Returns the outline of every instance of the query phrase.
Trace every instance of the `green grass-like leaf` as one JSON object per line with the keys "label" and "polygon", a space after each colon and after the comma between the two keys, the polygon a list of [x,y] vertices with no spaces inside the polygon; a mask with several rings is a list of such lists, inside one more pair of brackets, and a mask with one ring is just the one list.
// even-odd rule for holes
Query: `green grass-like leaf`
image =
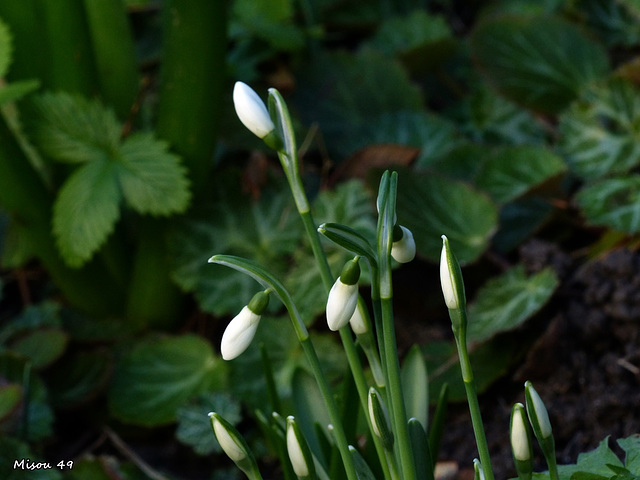
{"label": "green grass-like leaf", "polygon": [[114,166],[107,161],[96,161],[88,163],[72,174],[62,187],[54,204],[53,217],[53,230],[57,240],[58,247],[63,257],[69,266],[79,267],[88,260],[105,242],[107,238],[114,228],[120,214],[119,208],[120,192],[114,172]]}
{"label": "green grass-like leaf", "polygon": [[5,77],[9,69],[13,52],[13,39],[11,33],[7,24],[0,19],[0,78]]}
{"label": "green grass-like leaf", "polygon": [[118,177],[125,200],[133,209],[142,214],[167,215],[184,211],[189,204],[190,195],[186,169],[180,164],[180,158],[168,152],[166,143],[156,139],[150,133],[139,133],[130,136],[124,141],[120,150],[120,160],[118,164]]}

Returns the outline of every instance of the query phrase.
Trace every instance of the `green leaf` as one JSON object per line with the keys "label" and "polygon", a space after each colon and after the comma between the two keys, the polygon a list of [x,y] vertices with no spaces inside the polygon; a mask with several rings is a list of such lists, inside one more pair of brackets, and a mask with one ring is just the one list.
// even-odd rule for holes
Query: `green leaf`
{"label": "green leaf", "polygon": [[553,16],[527,17],[510,15],[489,18],[478,25],[469,39],[472,55],[493,87],[512,100],[534,110],[550,113],[558,113],[578,96],[581,89],[591,81],[607,74],[609,69],[606,53],[601,46],[591,40],[572,24]]}
{"label": "green leaf", "polygon": [[500,276],[489,280],[478,292],[475,300],[469,308],[468,338],[470,342],[477,341],[483,341],[493,336],[497,333],[507,331],[516,328],[542,308],[548,301],[558,285],[558,279],[550,267],[528,277],[523,266],[520,265],[509,270]]}
{"label": "green leaf", "polygon": [[40,84],[40,80],[24,80],[10,83],[0,88],[0,105],[1,105],[19,100],[29,93],[39,88]]}
{"label": "green leaf", "polygon": [[201,393],[224,388],[225,369],[222,361],[215,357],[210,344],[200,337],[192,335],[146,339],[124,355],[116,369],[108,394],[109,406],[114,417],[124,422],[147,426],[153,426],[169,423],[175,420],[177,410],[190,398]]}
{"label": "green leaf", "polygon": [[462,183],[435,176],[433,174],[400,172],[397,205],[398,222],[412,230],[418,251],[431,260],[438,261],[440,257],[441,245],[441,235],[446,234],[460,263],[468,263],[477,259],[487,247],[491,236],[497,227],[497,207],[484,195]]}
{"label": "green leaf", "polygon": [[402,382],[407,418],[415,418],[425,430],[428,427],[429,391],[428,384],[428,378],[426,364],[422,352],[418,346],[414,345],[409,351],[404,360],[401,373]]}
{"label": "green leaf", "polygon": [[214,452],[221,453],[222,451],[212,432],[211,425],[207,414],[213,411],[218,413],[226,420],[234,426],[241,420],[240,404],[229,395],[224,393],[207,393],[192,400],[178,409],[177,414],[178,426],[176,430],[176,438],[182,443],[191,447],[199,455],[208,455]]}
{"label": "green leaf", "polygon": [[10,349],[28,358],[35,369],[41,369],[48,366],[61,356],[66,348],[68,341],[68,335],[63,330],[55,328],[46,328],[44,329],[35,330],[16,340],[10,345]]}
{"label": "green leaf", "polygon": [[578,175],[586,179],[594,179],[607,175],[626,172],[640,164],[640,92],[628,81],[614,78],[606,83],[593,87],[586,91],[579,100],[573,104],[568,112],[562,116],[559,128],[561,150],[566,156],[571,169]]}
{"label": "green leaf", "polygon": [[344,52],[327,55],[320,55],[300,73],[299,86],[295,100],[303,120],[309,124],[318,123],[325,138],[331,138],[331,142],[326,145],[341,156],[346,157],[364,145],[358,138],[359,132],[373,128],[381,132],[375,127],[376,121],[386,114],[404,111],[419,111],[423,104],[421,90],[411,82],[406,71],[395,61],[370,50],[364,49],[355,54]]}
{"label": "green leaf", "polygon": [[617,440],[617,442],[625,452],[625,465],[634,475],[640,475],[640,435],[636,434],[626,438]]}
{"label": "green leaf", "polygon": [[170,247],[174,270],[173,277],[183,289],[194,292],[201,308],[216,315],[235,314],[255,295],[257,285],[254,280],[243,274],[227,269],[213,267],[206,262],[214,254],[234,255],[250,259],[262,265],[268,265],[270,270],[278,277],[289,269],[287,258],[296,248],[302,237],[303,230],[289,192],[283,189],[277,191],[273,188],[263,189],[259,202],[242,193],[239,177],[219,178],[219,183],[212,185],[216,199],[202,206],[178,222],[170,237]]}
{"label": "green leaf", "polygon": [[35,113],[35,124],[33,128],[33,134],[36,145],[46,154],[52,158],[61,162],[80,163],[105,159],[117,156],[120,141],[121,127],[113,111],[104,107],[98,100],[88,100],[80,96],[67,93],[46,93],[38,96],[34,99]]}
{"label": "green leaf", "polygon": [[47,372],[47,376],[51,400],[54,406],[68,408],[82,404],[94,398],[105,388],[111,376],[113,368],[113,362],[110,355],[105,351],[98,350],[85,352],[75,352],[64,357]]}
{"label": "green leaf", "polygon": [[521,146],[519,147],[509,147],[498,149],[486,159],[476,179],[476,185],[481,189],[488,191],[495,201],[501,203],[506,203],[522,195],[533,188],[550,179],[561,174],[567,169],[561,158],[545,148],[533,146]]}
{"label": "green leaf", "polygon": [[579,0],[572,3],[570,8],[584,18],[585,22],[607,46],[612,47],[618,46],[629,47],[638,43],[640,39],[640,25],[638,24],[639,12],[634,12],[631,5],[635,0],[621,0],[613,2],[605,0]]}
{"label": "green leaf", "polygon": [[15,384],[5,384],[0,387],[0,423],[5,420],[15,412],[16,412],[22,400],[22,386]]}
{"label": "green leaf", "polygon": [[0,478],[7,480],[60,480],[63,478],[61,472],[55,468],[49,469],[31,470],[19,468],[14,468],[14,461],[17,460],[27,459],[31,462],[45,461],[45,459],[35,454],[31,449],[28,443],[20,441],[7,435],[2,435],[0,438]]}
{"label": "green leaf", "polygon": [[635,174],[624,177],[607,179],[586,186],[576,194],[576,201],[583,211],[588,223],[595,225],[610,227],[628,233],[634,233],[640,231],[640,175]]}
{"label": "green leaf", "polygon": [[499,223],[505,227],[500,229],[494,237],[492,243],[499,250],[503,252],[507,252],[517,247],[537,230],[544,225],[547,220],[552,216],[554,209],[553,205],[545,199],[537,197],[523,197],[506,205],[501,209]]}
{"label": "green leaf", "polygon": [[13,39],[8,25],[0,19],[0,78],[4,78],[8,71],[12,59],[13,49]]}
{"label": "green leaf", "polygon": [[94,253],[106,242],[107,238],[114,228],[120,214],[119,208],[120,194],[113,164],[103,161],[95,161],[86,164],[73,173],[60,190],[53,209],[53,230],[56,237],[59,250],[67,264],[72,267],[79,267],[91,258]]}
{"label": "green leaf", "polygon": [[186,169],[181,165],[179,157],[167,151],[168,147],[167,143],[156,139],[149,133],[138,133],[130,136],[123,142],[120,152],[121,157],[118,163],[118,177],[125,200],[133,209],[142,214],[165,215],[183,212],[189,205],[190,195]]}

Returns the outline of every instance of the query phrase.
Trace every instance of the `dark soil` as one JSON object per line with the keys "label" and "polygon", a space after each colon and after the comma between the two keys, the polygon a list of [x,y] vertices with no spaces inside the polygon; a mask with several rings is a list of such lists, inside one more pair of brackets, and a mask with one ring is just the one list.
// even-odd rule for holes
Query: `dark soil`
{"label": "dark soil", "polygon": [[[481,395],[480,400],[496,478],[503,479],[515,476],[510,450],[508,432],[511,407],[516,402],[524,402],[523,383],[530,379],[548,407],[553,428],[559,464],[575,463],[579,453],[594,449],[607,436],[611,436],[610,447],[619,452],[615,440],[640,432],[640,254],[624,249],[617,250],[590,262],[574,261],[556,246],[539,241],[533,241],[524,246],[519,254],[530,272],[552,264],[561,279],[561,285],[550,304],[533,322],[542,326],[538,339],[527,352],[523,363],[506,378]],[[452,408],[447,424],[441,458],[455,461],[461,470],[457,478],[473,478],[470,461],[477,456],[471,424],[465,404]],[[547,470],[542,460],[537,464],[538,471]],[[535,455],[541,460],[543,455],[534,448]]]}

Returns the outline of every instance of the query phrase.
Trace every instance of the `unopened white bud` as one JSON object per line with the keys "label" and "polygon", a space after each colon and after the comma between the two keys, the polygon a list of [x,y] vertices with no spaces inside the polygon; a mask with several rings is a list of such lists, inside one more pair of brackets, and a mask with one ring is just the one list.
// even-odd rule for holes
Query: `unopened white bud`
{"label": "unopened white bud", "polygon": [[528,461],[531,457],[531,448],[524,415],[524,409],[521,404],[514,407],[512,416],[510,437],[513,454],[515,459],[521,461]]}
{"label": "unopened white bud", "polygon": [[223,334],[221,342],[221,353],[224,360],[232,360],[238,356],[246,350],[254,338],[261,316],[251,311],[249,306],[245,306],[238,315],[231,320]]}
{"label": "unopened white bud", "polygon": [[248,456],[242,444],[226,427],[221,421],[219,416],[213,412],[209,414],[215,435],[222,449],[229,458],[235,462],[239,462],[243,460]]}
{"label": "unopened white bud", "polygon": [[233,99],[236,112],[242,123],[253,133],[260,138],[264,138],[275,130],[275,126],[264,103],[255,91],[246,84],[242,82],[236,82],[233,93]]}
{"label": "unopened white bud", "polygon": [[301,433],[296,427],[294,417],[290,416],[287,419],[286,442],[288,455],[295,474],[299,477],[308,477],[310,472],[308,464],[304,454],[302,446],[298,437]]}
{"label": "unopened white bud", "polygon": [[407,228],[400,225],[399,227],[402,233],[402,236],[399,240],[392,242],[391,255],[398,263],[407,263],[411,261],[415,258],[416,250],[416,245],[411,231]]}

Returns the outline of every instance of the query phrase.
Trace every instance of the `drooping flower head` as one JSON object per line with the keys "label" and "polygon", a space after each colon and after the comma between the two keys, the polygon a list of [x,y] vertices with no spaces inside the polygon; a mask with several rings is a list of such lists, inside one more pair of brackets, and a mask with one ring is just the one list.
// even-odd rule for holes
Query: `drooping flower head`
{"label": "drooping flower head", "polygon": [[262,292],[258,292],[252,299],[248,305],[244,307],[238,315],[231,320],[223,334],[221,342],[221,353],[224,360],[231,360],[237,357],[247,349],[254,337],[262,314],[268,305],[269,299],[269,291],[267,290]]}
{"label": "drooping flower head", "polygon": [[360,268],[358,264],[359,257],[355,257],[354,259],[346,263],[340,275],[332,287],[329,293],[326,310],[327,322],[329,327],[332,331],[336,331],[348,324],[355,311],[357,305],[358,289],[357,283],[360,276]]}

